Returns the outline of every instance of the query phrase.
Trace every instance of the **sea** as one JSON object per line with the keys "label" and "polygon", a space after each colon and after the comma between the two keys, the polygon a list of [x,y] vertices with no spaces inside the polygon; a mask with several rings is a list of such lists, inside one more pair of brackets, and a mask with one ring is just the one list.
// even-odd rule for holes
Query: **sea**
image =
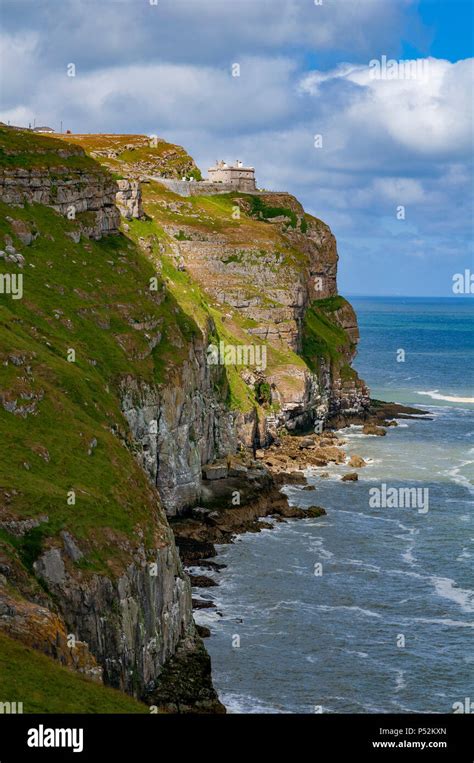
{"label": "sea", "polygon": [[347,464],[307,470],[308,491],[294,485],[284,488],[292,504],[302,507],[318,505],[327,509],[327,516],[275,523],[274,528],[238,536],[233,544],[218,546],[218,560],[227,567],[213,574],[220,587],[195,590],[196,596],[214,601],[216,608],[198,610],[196,620],[212,629],[205,643],[211,656],[214,684],[229,713],[450,713],[474,700],[474,301],[469,298],[356,298],[350,299],[358,315],[361,338],[354,366],[370,387],[373,398],[415,406],[430,412],[426,419],[399,420],[399,426],[389,428],[385,437],[363,435],[358,425],[342,430],[346,452],[362,456],[367,462],[356,482],[341,482],[341,475],[352,470]]}

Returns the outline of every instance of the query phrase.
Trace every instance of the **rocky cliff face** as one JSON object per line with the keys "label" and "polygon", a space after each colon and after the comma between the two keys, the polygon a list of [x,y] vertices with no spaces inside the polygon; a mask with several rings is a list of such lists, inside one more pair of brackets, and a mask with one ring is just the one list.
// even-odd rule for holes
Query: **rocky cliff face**
{"label": "rocky cliff face", "polygon": [[[183,572],[165,514],[173,516],[198,503],[203,495],[202,468],[243,448],[269,444],[282,429],[308,428],[339,413],[361,412],[368,403],[367,389],[350,366],[359,336],[353,308],[336,292],[337,254],[335,239],[327,225],[305,213],[298,201],[288,194],[229,194],[181,198],[157,182],[138,182],[150,162],[158,162],[163,175],[176,178],[184,167],[194,173],[195,165],[183,150],[126,136],[74,136],[73,145],[51,138],[0,130],[0,246],[22,251],[13,258],[0,255],[0,268],[10,275],[19,267],[25,274],[25,299],[7,300],[5,321],[0,326],[0,427],[8,462],[0,475],[0,628],[72,668],[168,709],[220,711],[210,677],[209,662],[193,624],[189,581]],[[123,176],[116,182],[82,147]],[[118,202],[127,221],[118,233]],[[226,346],[234,353],[228,362],[218,355]],[[236,350],[245,351],[246,362],[236,360]],[[209,350],[217,347],[218,359],[211,362]]]}
{"label": "rocky cliff face", "polygon": [[0,200],[9,205],[19,205],[36,203],[50,206],[76,224],[71,232],[74,237],[78,232],[97,239],[104,235],[118,232],[120,217],[115,202],[117,188],[114,179],[87,156],[81,147],[68,145],[61,141],[50,138],[46,144],[36,135],[2,129],[0,152],[2,160],[0,167]]}
{"label": "rocky cliff face", "polygon": [[58,603],[70,631],[80,635],[103,668],[105,682],[129,693],[141,696],[152,687],[166,661],[174,654],[179,643],[184,640],[190,645],[196,639],[192,620],[189,581],[184,575],[170,533],[153,554],[147,554],[144,545],[121,544],[125,553],[130,555],[130,560],[116,576],[82,574],[69,561],[78,561],[84,554],[72,538],[60,545],[53,545],[42,553],[33,566],[39,579],[45,582]]}
{"label": "rocky cliff face", "polygon": [[219,386],[221,370],[207,364],[206,353],[206,342],[201,338],[192,342],[189,348],[189,359],[185,360],[181,368],[176,370],[166,385],[160,387],[141,384],[135,379],[127,378],[122,381],[122,407],[138,450],[138,457],[149,477],[158,490],[168,515],[173,515],[185,508],[196,504],[201,496],[202,470],[204,465],[235,452],[239,446],[251,447],[259,423],[255,410],[246,412],[229,410],[224,400]]}
{"label": "rocky cliff face", "polygon": [[[359,336],[356,317],[349,303],[337,294],[337,249],[334,235],[325,223],[305,213],[300,203],[289,194],[262,193],[257,195],[235,193],[211,202],[219,208],[220,214],[215,214],[210,203],[184,200],[155,184],[143,185],[147,213],[168,235],[167,246],[161,238],[160,251],[169,251],[177,267],[188,274],[191,280],[200,286],[224,319],[234,342],[266,345],[268,352],[268,363],[265,369],[246,368],[240,370],[240,376],[251,391],[257,385],[268,385],[270,389],[269,405],[261,411],[258,434],[262,443],[266,443],[280,424],[291,430],[311,426],[315,418],[326,420],[339,411],[358,412],[367,407],[369,399],[366,387],[351,368]],[[149,230],[153,240],[153,223]]]}
{"label": "rocky cliff face", "polygon": [[[339,413],[358,413],[369,404],[368,391],[350,367],[359,337],[355,313],[347,302],[337,295],[337,252],[335,238],[326,224],[305,214],[299,202],[287,194],[261,194],[256,205],[252,197],[234,194],[229,202],[229,213],[241,212],[240,225],[217,230],[207,205],[205,211],[165,191],[157,191],[157,185],[143,185],[149,234],[138,239],[150,258],[168,253],[176,268],[173,278],[185,272],[190,292],[197,283],[225,320],[220,335],[212,317],[202,323],[200,337],[190,342],[188,356],[163,387],[146,387],[129,378],[122,384],[122,407],[138,447],[138,457],[157,489],[170,516],[201,500],[203,465],[236,452],[237,447],[271,443],[281,425],[290,430],[306,429]],[[209,365],[206,349],[219,335],[235,343],[264,343],[269,353],[268,367],[263,370],[247,367],[238,369],[238,377],[252,398],[257,387],[268,384],[270,404],[259,407],[254,397],[253,405],[230,410],[221,382],[228,384],[225,369]],[[157,238],[155,223],[168,235]],[[326,340],[321,342],[318,332],[321,327]]]}

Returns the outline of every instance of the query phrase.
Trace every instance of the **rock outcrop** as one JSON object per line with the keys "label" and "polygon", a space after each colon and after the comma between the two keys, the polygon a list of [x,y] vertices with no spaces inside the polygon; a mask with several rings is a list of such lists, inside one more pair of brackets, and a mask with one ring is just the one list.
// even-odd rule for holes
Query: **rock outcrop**
{"label": "rock outcrop", "polygon": [[122,216],[128,220],[133,218],[140,219],[144,214],[142,206],[141,184],[137,181],[125,179],[121,179],[117,181],[118,190],[116,194],[116,203]]}
{"label": "rock outcrop", "polygon": [[258,422],[255,409],[247,413],[229,410],[219,390],[219,385],[222,369],[206,364],[206,343],[202,338],[193,340],[189,348],[189,357],[165,384],[159,387],[143,384],[130,377],[123,379],[121,389],[122,408],[137,447],[137,455],[143,467],[158,490],[167,514],[171,516],[199,501],[201,495],[202,467],[218,458],[234,453],[240,447],[250,447],[256,435]]}
{"label": "rock outcrop", "polygon": [[72,221],[72,233],[78,233],[97,239],[104,235],[117,233],[121,217],[115,203],[116,185],[112,177],[87,156],[81,146],[72,146],[53,138],[45,139],[35,134],[22,133],[2,127],[0,139],[9,145],[0,152],[8,159],[0,164],[0,200],[9,205],[38,204],[49,206]]}
{"label": "rock outcrop", "polygon": [[77,221],[76,229],[83,235],[97,239],[104,235],[118,233],[120,216],[115,205],[116,188],[113,180],[103,173],[92,174],[83,170],[72,171],[66,167],[60,166],[55,169],[55,176],[52,180],[50,173],[38,168],[25,169],[21,168],[5,168],[0,171],[0,200],[10,205],[22,205],[26,203],[34,203],[43,204],[51,207],[72,221]]}

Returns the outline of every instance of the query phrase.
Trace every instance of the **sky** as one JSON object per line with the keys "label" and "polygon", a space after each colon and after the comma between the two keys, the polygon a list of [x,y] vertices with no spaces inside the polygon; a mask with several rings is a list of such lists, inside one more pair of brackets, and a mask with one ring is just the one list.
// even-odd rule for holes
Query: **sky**
{"label": "sky", "polygon": [[452,296],[453,275],[473,268],[473,32],[474,0],[99,0],[0,0],[0,121],[27,126],[30,121],[79,132],[147,133],[184,146],[204,172],[218,159],[237,160],[255,167],[259,187],[293,193],[312,214],[328,223],[337,238],[339,255],[339,289],[342,294]]}

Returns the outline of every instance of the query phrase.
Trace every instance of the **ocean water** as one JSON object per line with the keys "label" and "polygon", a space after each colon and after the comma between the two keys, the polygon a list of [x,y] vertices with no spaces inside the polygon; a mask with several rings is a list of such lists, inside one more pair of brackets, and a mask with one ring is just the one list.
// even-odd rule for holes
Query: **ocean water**
{"label": "ocean water", "polygon": [[[229,712],[271,713],[326,712],[453,712],[453,703],[474,697],[474,441],[473,379],[474,375],[474,303],[468,299],[356,299],[352,300],[360,321],[361,339],[356,366],[371,388],[373,397],[425,407],[431,411],[430,420],[403,421],[383,438],[362,435],[359,426],[344,430],[347,454],[361,454],[368,462],[356,483],[340,482],[340,476],[351,469],[346,464],[308,471],[307,480],[315,491],[304,491],[298,486],[286,487],[291,502],[298,506],[323,505],[328,515],[319,519],[292,520],[262,532],[238,537],[234,544],[220,547],[218,560],[228,566],[215,576],[220,587],[195,591],[198,596],[215,599],[217,609],[197,611],[196,620],[211,627],[212,636],[205,641],[212,658],[214,682]],[[406,506],[373,506],[370,489],[416,488],[418,501]],[[405,350],[405,362],[397,362],[397,351]]]}

